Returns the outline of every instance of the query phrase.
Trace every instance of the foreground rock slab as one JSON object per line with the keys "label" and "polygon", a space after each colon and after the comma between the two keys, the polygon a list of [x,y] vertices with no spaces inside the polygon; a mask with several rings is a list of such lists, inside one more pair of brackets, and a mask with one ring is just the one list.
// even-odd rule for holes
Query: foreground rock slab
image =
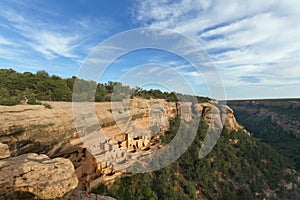
{"label": "foreground rock slab", "polygon": [[33,153],[18,156],[0,160],[0,199],[14,199],[26,197],[33,197],[41,199],[53,199],[62,197],[77,186],[78,182],[77,176],[76,176],[73,164],[69,160],[61,158],[50,159],[48,156],[42,154],[40,155]]}
{"label": "foreground rock slab", "polygon": [[7,144],[4,144],[0,142],[0,159],[6,158],[10,157],[10,153],[9,148]]}

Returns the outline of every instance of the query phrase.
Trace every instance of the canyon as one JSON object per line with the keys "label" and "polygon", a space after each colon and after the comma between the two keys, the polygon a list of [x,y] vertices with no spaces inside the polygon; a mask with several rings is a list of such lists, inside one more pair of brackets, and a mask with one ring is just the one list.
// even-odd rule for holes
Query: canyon
{"label": "canyon", "polygon": [[300,150],[299,146],[300,140],[300,99],[273,99],[271,100],[243,100],[229,101],[228,103],[235,111],[235,115],[238,121],[257,138],[274,148],[284,155],[290,158],[295,164],[296,170],[300,171]]}

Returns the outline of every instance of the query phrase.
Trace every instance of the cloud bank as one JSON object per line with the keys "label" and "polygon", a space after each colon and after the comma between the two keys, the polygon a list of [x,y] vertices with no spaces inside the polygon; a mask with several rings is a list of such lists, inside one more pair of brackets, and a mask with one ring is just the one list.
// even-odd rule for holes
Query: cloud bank
{"label": "cloud bank", "polygon": [[[295,1],[289,0],[285,1],[269,0],[268,1],[252,0],[235,1],[231,0],[217,0],[213,1],[205,0],[166,1],[155,1],[148,0],[140,2],[137,6],[133,15],[140,24],[144,26],[148,26],[170,28],[182,33],[186,34],[199,42],[207,51],[221,73],[230,98],[239,98],[238,94],[231,91],[250,88],[248,94],[243,94],[243,98],[260,97],[268,97],[270,92],[272,97],[282,97],[281,90],[290,90],[290,97],[300,97],[300,93],[298,88],[300,88],[300,39],[300,25],[298,21],[300,18],[300,8]],[[256,91],[252,89],[255,87]]]}

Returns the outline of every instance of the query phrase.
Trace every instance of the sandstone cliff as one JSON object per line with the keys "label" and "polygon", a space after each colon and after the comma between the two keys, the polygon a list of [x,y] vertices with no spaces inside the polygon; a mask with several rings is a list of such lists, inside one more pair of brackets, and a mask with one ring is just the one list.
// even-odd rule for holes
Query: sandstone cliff
{"label": "sandstone cliff", "polygon": [[[222,129],[223,125],[229,130],[237,130],[242,128],[236,121],[231,108],[212,102],[195,104],[189,103],[179,103],[167,102],[163,100],[154,100],[134,99],[127,103],[128,107],[124,109],[123,102],[111,106],[111,103],[95,103],[95,109],[101,131],[106,137],[99,136],[98,130],[89,130],[78,128],[79,134],[89,133],[89,141],[96,141],[93,137],[101,140],[101,142],[91,143],[89,146],[94,148],[87,148],[82,142],[83,139],[78,137],[78,133],[75,127],[72,109],[72,103],[64,102],[48,102],[54,108],[48,109],[42,106],[21,105],[10,107],[0,106],[0,121],[4,122],[0,125],[0,142],[7,143],[11,151],[12,156],[17,156],[28,152],[45,153],[51,158],[60,157],[68,158],[74,164],[76,174],[79,180],[78,189],[88,190],[95,186],[101,182],[112,182],[117,177],[123,175],[122,171],[113,169],[115,164],[122,165],[131,160],[125,152],[131,152],[130,156],[138,156],[142,153],[150,154],[161,147],[159,139],[159,135],[164,133],[168,128],[170,118],[174,118],[177,114],[181,114],[181,119],[188,121],[192,119],[195,112],[200,117],[213,129]],[[97,160],[93,155],[99,155]]]}

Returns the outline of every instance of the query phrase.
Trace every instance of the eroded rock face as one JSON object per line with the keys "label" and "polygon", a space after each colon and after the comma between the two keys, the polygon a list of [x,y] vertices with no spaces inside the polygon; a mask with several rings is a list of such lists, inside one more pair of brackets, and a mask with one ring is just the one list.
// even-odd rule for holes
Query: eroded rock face
{"label": "eroded rock face", "polygon": [[217,105],[213,103],[201,103],[197,104],[194,104],[194,108],[195,110],[212,129],[222,129],[224,125],[229,131],[233,131],[234,130],[236,131],[244,128],[240,125],[239,125],[235,118],[233,110],[228,106],[222,105]]}
{"label": "eroded rock face", "polygon": [[22,198],[22,196],[15,197],[16,194],[32,195],[37,198],[44,199],[53,199],[63,197],[68,192],[72,190],[77,186],[78,182],[77,176],[76,176],[73,164],[69,160],[61,158],[50,159],[48,156],[42,154],[40,155],[33,153],[28,154],[24,154],[17,157],[13,157],[1,160],[0,161],[0,199]]}
{"label": "eroded rock face", "polygon": [[82,149],[78,149],[76,153],[71,154],[71,155],[67,158],[73,162],[76,169],[75,172],[80,181],[78,187],[80,189],[84,190],[88,190],[89,188],[90,182],[95,179],[101,175],[101,171],[97,167],[97,163],[95,159],[85,148],[80,148]]}
{"label": "eroded rock face", "polygon": [[6,158],[10,157],[10,153],[9,148],[7,144],[0,143],[0,159]]}
{"label": "eroded rock face", "polygon": [[[5,122],[0,127],[0,142],[8,143],[11,150],[11,155],[14,156],[29,152],[42,152],[46,154],[50,157],[63,157],[71,160],[75,167],[77,176],[80,181],[77,188],[84,190],[89,190],[100,183],[108,183],[112,181],[117,177],[123,174],[121,170],[117,171],[111,161],[119,165],[128,164],[128,160],[135,156],[142,154],[148,154],[162,148],[159,139],[159,134],[163,134],[169,127],[169,120],[179,114],[181,115],[181,119],[187,122],[194,120],[196,114],[202,118],[212,129],[222,129],[224,124],[228,130],[236,130],[241,128],[236,121],[232,111],[229,107],[220,105],[215,102],[210,102],[193,104],[188,102],[174,103],[176,102],[167,102],[161,99],[153,99],[149,100],[138,98],[126,102],[117,102],[114,107],[110,102],[95,103],[97,119],[102,132],[106,137],[102,140],[97,131],[89,130],[82,130],[88,133],[90,137],[84,142],[84,138],[78,138],[79,131],[76,133],[72,111],[72,103],[68,102],[50,102],[53,108],[49,109],[39,106],[22,105],[13,107],[0,107],[0,121]],[[94,155],[99,155],[99,159],[95,159]],[[17,170],[23,170],[22,165]],[[93,147],[87,150],[88,146]],[[116,122],[117,118],[121,121]],[[87,141],[91,144],[86,145]]]}
{"label": "eroded rock face", "polygon": [[225,114],[225,124],[224,124],[226,128],[230,131],[234,130],[236,131],[240,129],[244,129],[243,128],[242,126],[238,124],[234,115],[234,111],[228,106],[224,106],[222,107],[223,109],[223,114]]}
{"label": "eroded rock face", "polygon": [[222,117],[220,109],[216,106],[210,103],[201,103],[203,104],[199,104],[203,107],[202,112],[202,117],[207,124],[213,129],[222,129],[223,127],[222,119],[223,121],[225,120],[220,117]]}

